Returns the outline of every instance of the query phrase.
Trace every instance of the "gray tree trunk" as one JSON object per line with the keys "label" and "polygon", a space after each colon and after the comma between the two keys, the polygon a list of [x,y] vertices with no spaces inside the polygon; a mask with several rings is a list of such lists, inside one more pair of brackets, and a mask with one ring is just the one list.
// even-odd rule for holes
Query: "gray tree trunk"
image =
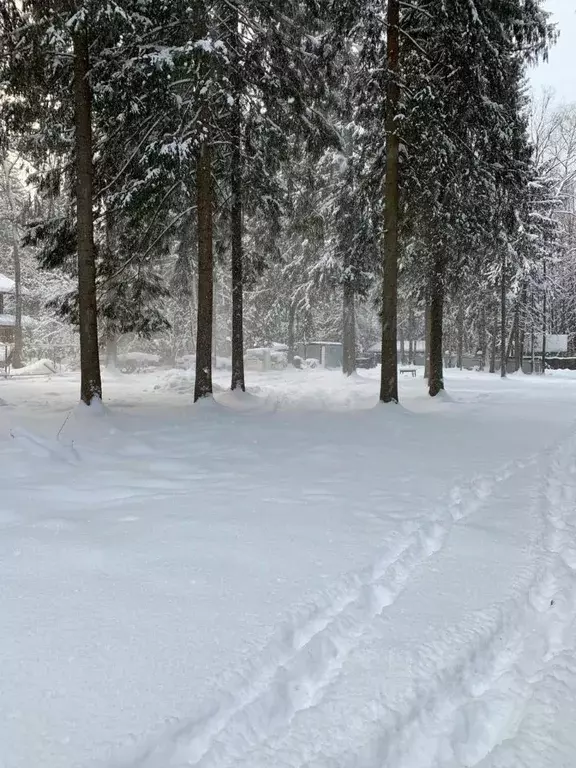
{"label": "gray tree trunk", "polygon": [[521,367],[522,361],[521,336],[520,319],[520,301],[518,301],[516,305],[514,316],[514,368],[515,372],[519,371]]}
{"label": "gray tree trunk", "polygon": [[414,311],[411,305],[409,310],[408,327],[408,334],[409,338],[408,343],[408,361],[409,365],[414,365]]}
{"label": "gray tree trunk", "polygon": [[15,304],[14,345],[11,357],[12,368],[22,368],[23,337],[22,330],[22,294],[20,248],[20,235],[18,230],[16,205],[13,194],[11,175],[12,170],[9,165],[8,160],[4,159],[3,166],[5,181],[5,189],[11,223],[13,264],[15,289],[14,300]]}
{"label": "gray tree trunk", "polygon": [[503,251],[502,260],[501,291],[500,309],[501,313],[500,343],[501,345],[501,359],[500,374],[501,378],[505,378],[507,374],[507,332],[506,295],[506,256]]}
{"label": "gray tree trunk", "polygon": [[198,244],[198,299],[196,350],[196,371],[194,401],[212,395],[212,346],[213,324],[213,247],[212,174],[211,147],[206,140],[199,150],[196,172],[196,185]]}
{"label": "gray tree trunk", "polygon": [[382,353],[380,400],[385,403],[398,402],[397,329],[398,216],[399,206],[399,187],[398,178],[399,156],[399,137],[397,119],[400,103],[399,68],[399,46],[400,0],[388,0],[387,11],[387,70],[385,127],[386,137],[386,164],[385,189],[383,278],[382,299]]}
{"label": "gray tree trunk", "polygon": [[498,308],[496,302],[494,306],[494,311],[492,327],[492,335],[490,353],[490,364],[489,373],[496,373],[497,342],[498,334]]}
{"label": "gray tree trunk", "polygon": [[343,373],[348,376],[352,375],[356,370],[356,330],[355,307],[355,300],[354,289],[350,281],[346,281],[343,285]]}
{"label": "gray tree trunk", "polygon": [[79,321],[81,377],[81,400],[89,406],[94,399],[102,399],[102,389],[99,356],[97,319],[96,274],[93,221],[93,157],[91,113],[92,97],[88,77],[90,69],[88,32],[85,27],[73,32],[74,73],[73,80],[75,115],[75,155],[78,265]]}
{"label": "gray tree trunk", "polygon": [[424,364],[424,377],[429,380],[430,372],[430,343],[431,323],[430,300],[430,296],[427,294],[425,309],[425,319],[424,323],[425,327],[425,341]]}
{"label": "gray tree trunk", "polygon": [[437,395],[444,389],[443,372],[443,319],[444,297],[444,279],[441,259],[439,258],[435,262],[431,283],[430,318],[430,342],[429,377],[429,394],[433,397]]}
{"label": "gray tree trunk", "polygon": [[[240,99],[241,91],[241,73],[237,62],[234,71],[234,103],[231,110],[231,166],[230,173],[231,203],[231,267],[232,289],[232,363],[231,390],[245,390],[243,315],[243,178],[242,120]],[[235,52],[238,48],[238,7],[234,4],[230,4],[228,23],[229,27],[230,51]]]}
{"label": "gray tree trunk", "polygon": [[544,376],[546,369],[546,356],[547,350],[546,337],[548,324],[547,288],[547,266],[546,261],[544,258],[543,267],[543,309],[542,332],[541,372]]}
{"label": "gray tree trunk", "polygon": [[294,361],[295,351],[295,328],[296,306],[296,300],[292,299],[289,306],[288,323],[288,364],[292,365]]}
{"label": "gray tree trunk", "polygon": [[458,309],[457,318],[457,358],[456,362],[458,369],[463,370],[464,335],[464,311],[461,304]]}
{"label": "gray tree trunk", "polygon": [[478,339],[480,355],[479,369],[483,371],[486,365],[487,351],[486,317],[486,308],[483,302],[480,313],[479,326],[479,339]]}
{"label": "gray tree trunk", "polygon": [[400,346],[400,361],[402,365],[406,364],[405,336],[403,323],[398,326],[398,339]]}
{"label": "gray tree trunk", "polygon": [[118,339],[115,337],[111,337],[106,340],[106,368],[117,369],[118,347]]}

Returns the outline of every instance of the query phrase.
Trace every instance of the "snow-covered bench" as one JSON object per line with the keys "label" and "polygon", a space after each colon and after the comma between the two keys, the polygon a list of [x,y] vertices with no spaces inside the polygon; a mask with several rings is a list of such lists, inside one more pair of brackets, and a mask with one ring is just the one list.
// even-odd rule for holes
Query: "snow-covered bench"
{"label": "snow-covered bench", "polygon": [[407,373],[411,373],[412,377],[416,377],[417,373],[417,369],[414,367],[410,366],[406,367],[407,366],[401,366],[399,370],[400,374]]}

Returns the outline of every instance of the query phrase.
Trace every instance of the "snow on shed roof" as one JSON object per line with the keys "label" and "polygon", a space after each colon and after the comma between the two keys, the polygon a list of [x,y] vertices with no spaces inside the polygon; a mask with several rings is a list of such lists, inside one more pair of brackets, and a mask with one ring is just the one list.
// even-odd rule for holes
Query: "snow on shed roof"
{"label": "snow on shed roof", "polygon": [[[10,278],[0,273],[0,294],[15,294],[15,282]],[[21,293],[25,296],[28,292],[25,288],[21,288]]]}
{"label": "snow on shed roof", "polygon": [[[0,327],[6,328],[7,327],[15,327],[15,316],[11,314],[0,314]],[[22,318],[22,327],[28,327],[33,326],[35,322],[33,318],[23,315]]]}
{"label": "snow on shed roof", "polygon": [[14,281],[10,278],[0,273],[0,293],[13,293],[15,289],[15,285]]}

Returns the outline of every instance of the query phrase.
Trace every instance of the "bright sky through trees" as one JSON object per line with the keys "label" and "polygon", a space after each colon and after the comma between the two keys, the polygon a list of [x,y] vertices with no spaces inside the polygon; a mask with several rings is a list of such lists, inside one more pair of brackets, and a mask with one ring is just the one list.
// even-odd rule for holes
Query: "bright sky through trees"
{"label": "bright sky through trees", "polygon": [[545,6],[552,14],[552,21],[558,25],[560,35],[557,43],[550,52],[549,61],[536,68],[531,75],[532,85],[537,95],[544,88],[553,88],[559,101],[576,102],[576,5],[573,0],[546,0]]}

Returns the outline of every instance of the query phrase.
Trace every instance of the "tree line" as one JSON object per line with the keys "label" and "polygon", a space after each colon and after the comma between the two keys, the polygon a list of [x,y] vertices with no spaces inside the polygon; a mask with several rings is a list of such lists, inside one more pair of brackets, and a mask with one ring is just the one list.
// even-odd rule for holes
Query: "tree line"
{"label": "tree line", "polygon": [[566,166],[573,147],[556,150],[563,139],[549,109],[536,131],[527,93],[526,68],[544,57],[556,34],[538,0],[464,0],[430,1],[243,0],[7,0],[0,10],[0,148],[3,158],[23,157],[35,195],[21,224],[23,247],[32,249],[42,270],[64,276],[69,287],[52,305],[79,329],[82,401],[101,398],[100,349],[130,332],[147,338],[187,319],[186,333],[195,335],[195,400],[212,394],[215,274],[229,286],[233,389],[245,389],[244,356],[246,319],[259,326],[282,325],[292,357],[299,327],[305,322],[336,323],[342,335],[344,373],[355,372],[359,323],[368,306],[378,316],[381,328],[381,401],[398,402],[398,343],[418,335],[426,337],[430,395],[442,392],[446,337],[456,337],[460,356],[467,337],[493,370],[498,348],[503,375],[510,349],[521,358],[525,331],[547,297],[541,285],[568,270],[574,212],[567,209],[574,187]]}

